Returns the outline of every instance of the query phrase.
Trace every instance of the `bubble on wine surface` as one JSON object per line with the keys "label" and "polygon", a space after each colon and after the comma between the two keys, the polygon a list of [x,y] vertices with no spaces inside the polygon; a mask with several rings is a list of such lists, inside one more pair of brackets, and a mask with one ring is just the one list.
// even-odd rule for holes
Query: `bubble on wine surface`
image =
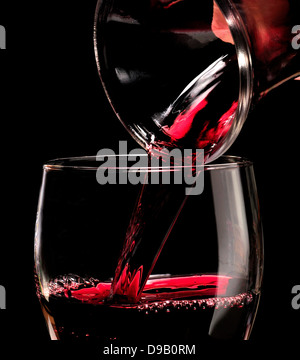
{"label": "bubble on wine surface", "polygon": [[[40,300],[48,325],[52,330],[52,339],[93,338],[104,342],[119,341],[128,342],[134,333],[136,341],[155,341],[165,339],[181,341],[188,334],[191,341],[197,338],[211,335],[221,338],[243,338],[245,332],[249,326],[249,321],[255,312],[258,296],[245,288],[246,279],[236,278],[223,275],[207,274],[200,275],[172,276],[165,274],[151,276],[147,283],[143,296],[138,304],[127,303],[115,304],[104,301],[104,292],[100,285],[111,286],[109,282],[104,283],[94,278],[77,276],[69,274],[60,276],[49,281],[49,294],[45,298],[43,289],[40,294]],[[220,321],[226,323],[225,332],[219,326]],[[228,317],[236,320],[227,322]],[[156,331],[152,331],[155,325]]]}

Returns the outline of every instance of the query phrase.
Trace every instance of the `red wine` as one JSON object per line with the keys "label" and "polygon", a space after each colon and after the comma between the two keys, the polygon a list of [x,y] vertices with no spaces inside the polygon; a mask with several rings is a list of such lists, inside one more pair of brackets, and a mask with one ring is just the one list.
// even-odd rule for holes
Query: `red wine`
{"label": "red wine", "polygon": [[75,275],[58,277],[49,283],[49,288],[40,295],[40,299],[46,321],[52,338],[64,340],[90,338],[104,343],[115,342],[121,342],[135,344],[193,343],[198,342],[206,338],[237,339],[243,339],[248,337],[258,298],[258,295],[245,291],[247,282],[243,279],[217,275],[163,276],[153,277],[148,280],[139,303],[135,304],[121,304],[107,302],[107,295],[110,290],[111,283],[104,283],[94,279],[83,279]]}

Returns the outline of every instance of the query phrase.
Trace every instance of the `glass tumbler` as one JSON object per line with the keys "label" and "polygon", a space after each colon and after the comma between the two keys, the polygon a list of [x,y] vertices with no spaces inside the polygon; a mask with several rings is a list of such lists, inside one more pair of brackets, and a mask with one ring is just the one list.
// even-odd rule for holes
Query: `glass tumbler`
{"label": "glass tumbler", "polygon": [[[149,155],[144,154],[145,164],[131,165],[129,154],[113,158],[115,162],[103,163],[96,157],[83,157],[52,160],[44,165],[42,182],[37,214],[34,251],[37,292],[50,335],[52,340],[95,339],[102,344],[196,344],[209,338],[224,339],[249,339],[260,297],[263,262],[263,244],[261,222],[253,165],[250,161],[238,157],[222,156],[218,161],[198,168],[194,165],[168,165],[150,166]],[[194,180],[202,182],[201,191],[197,195],[191,192],[191,174],[195,175]]]}

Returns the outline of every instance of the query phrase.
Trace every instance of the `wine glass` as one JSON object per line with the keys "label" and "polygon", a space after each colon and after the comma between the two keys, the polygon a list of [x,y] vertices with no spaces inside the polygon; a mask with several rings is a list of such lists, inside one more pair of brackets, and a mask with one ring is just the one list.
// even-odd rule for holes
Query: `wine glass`
{"label": "wine glass", "polygon": [[[97,157],[86,157],[58,159],[47,162],[44,166],[37,216],[34,251],[37,292],[51,339],[69,340],[89,337],[105,344],[168,344],[197,343],[208,338],[229,339],[249,339],[259,301],[262,276],[263,252],[261,221],[253,165],[250,161],[239,157],[223,156],[217,162],[198,167],[194,164],[151,167],[148,163],[150,154],[142,154],[141,158],[146,156],[146,166],[124,166],[124,160],[129,164],[129,155],[118,155],[116,165],[103,168]],[[186,168],[196,173],[195,182],[200,178],[204,183],[203,191],[197,195],[185,190],[192,184],[185,181],[179,182],[176,174],[183,174]],[[103,181],[102,175],[107,176],[108,181]],[[148,181],[135,181],[147,177]],[[113,159],[109,153],[106,158]]]}

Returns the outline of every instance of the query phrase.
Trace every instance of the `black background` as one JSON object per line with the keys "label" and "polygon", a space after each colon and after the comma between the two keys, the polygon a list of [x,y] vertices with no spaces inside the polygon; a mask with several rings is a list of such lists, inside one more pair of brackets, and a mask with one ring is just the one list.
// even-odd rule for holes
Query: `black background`
{"label": "black background", "polygon": [[[50,2],[10,3],[8,7],[2,2],[0,6],[0,24],[7,28],[7,49],[0,52],[1,180],[1,207],[0,284],[5,286],[7,294],[7,309],[0,312],[0,328],[5,334],[5,338],[30,342],[50,342],[35,293],[33,281],[33,246],[35,219],[43,163],[51,158],[82,155],[95,155],[98,150],[105,147],[116,148],[119,140],[127,140],[135,147],[134,142],[116,118],[105,96],[98,76],[93,49],[93,20],[96,1],[62,1],[54,0]],[[290,81],[263,99],[251,113],[240,135],[228,153],[245,156],[254,161],[263,220],[265,244],[265,268],[261,303],[252,335],[251,342],[259,342],[268,339],[288,340],[300,338],[300,312],[291,308],[292,287],[300,283],[299,248],[299,159],[298,155],[300,108],[300,81]]]}

